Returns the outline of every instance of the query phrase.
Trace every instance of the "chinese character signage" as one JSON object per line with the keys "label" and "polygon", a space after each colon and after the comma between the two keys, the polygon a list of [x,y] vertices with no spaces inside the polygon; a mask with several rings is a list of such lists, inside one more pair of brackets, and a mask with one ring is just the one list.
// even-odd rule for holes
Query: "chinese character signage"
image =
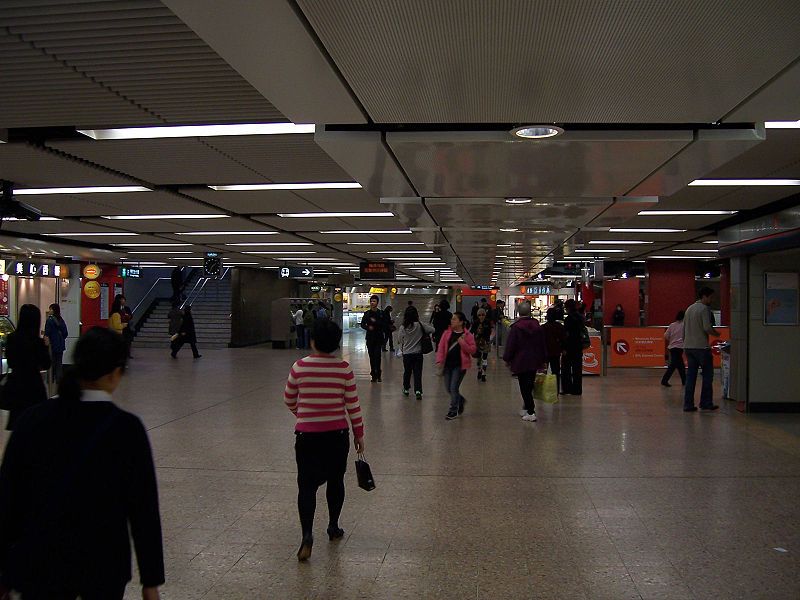
{"label": "chinese character signage", "polygon": [[390,261],[368,261],[360,263],[360,278],[368,280],[395,280],[395,263]]}
{"label": "chinese character signage", "polygon": [[521,293],[524,295],[547,295],[551,294],[551,285],[525,285],[521,287]]}
{"label": "chinese character signage", "polygon": [[46,263],[39,263],[23,261],[18,261],[11,264],[8,273],[18,276],[33,277],[61,277],[63,269],[61,265]]}

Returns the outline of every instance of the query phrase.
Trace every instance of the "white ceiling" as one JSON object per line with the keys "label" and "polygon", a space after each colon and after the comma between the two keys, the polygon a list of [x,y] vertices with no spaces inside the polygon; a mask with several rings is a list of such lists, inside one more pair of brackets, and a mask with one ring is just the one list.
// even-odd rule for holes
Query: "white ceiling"
{"label": "white ceiling", "polygon": [[[762,130],[760,121],[800,119],[797,103],[800,14],[794,1],[716,0],[678,3],[518,0],[484,1],[298,0],[230,0],[24,1],[8,0],[0,6],[1,129],[9,129],[10,143],[0,145],[0,177],[21,188],[145,184],[156,192],[24,196],[20,198],[62,221],[3,223],[3,231],[30,236],[36,244],[59,241],[43,234],[108,233],[101,237],[71,238],[99,245],[130,243],[192,243],[179,251],[221,250],[232,260],[277,267],[283,258],[355,263],[385,249],[399,257],[427,248],[471,283],[488,284],[497,262],[503,262],[500,281],[510,283],[598,240],[642,240],[656,243],[625,248],[616,258],[630,259],[700,247],[690,241],[711,239],[720,216],[638,217],[641,208],[749,211],[791,195],[797,188],[687,188],[693,178],[800,178],[800,130]],[[317,134],[96,141],[74,133],[75,129],[152,125],[272,122],[317,123]],[[207,185],[358,181],[365,189],[214,191]],[[542,142],[519,141],[508,134],[512,124],[555,122],[565,125],[565,135]],[[109,221],[102,215],[163,215],[225,213],[228,219]],[[375,212],[388,210],[397,217],[284,218],[279,212]],[[609,234],[611,227],[688,229],[672,234]],[[507,205],[505,196],[532,197],[531,204]],[[259,233],[186,236],[190,231]],[[357,233],[411,228],[414,234]],[[178,258],[168,255],[131,254],[129,258]],[[311,244],[307,246],[258,246],[264,244]],[[285,254],[243,254],[286,250]]]}

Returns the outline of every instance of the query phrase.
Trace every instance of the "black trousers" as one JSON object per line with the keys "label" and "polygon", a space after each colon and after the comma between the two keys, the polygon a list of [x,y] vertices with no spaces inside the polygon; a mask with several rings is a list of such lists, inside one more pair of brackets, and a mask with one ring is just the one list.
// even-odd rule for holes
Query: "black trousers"
{"label": "black trousers", "polygon": [[410,387],[412,372],[414,379],[414,388],[415,392],[422,393],[422,372],[424,361],[422,352],[412,354],[403,354],[403,361],[404,370],[403,375],[403,389],[409,391]]}
{"label": "black trousers", "polygon": [[533,395],[536,372],[534,371],[517,373],[517,376],[521,395],[523,400],[524,408],[529,414],[533,414],[535,411],[535,405]]}
{"label": "black trousers", "polygon": [[176,356],[178,352],[182,347],[185,343],[189,343],[194,357],[198,357],[200,355],[195,342],[186,342],[181,336],[177,340],[171,343],[171,351],[173,356]]}
{"label": "black trousers", "polygon": [[384,339],[383,348],[385,349],[388,343],[389,350],[394,352],[393,335],[391,331],[384,333]]}
{"label": "black trousers", "polygon": [[329,526],[337,526],[345,498],[344,476],[346,471],[349,448],[349,430],[344,429],[324,432],[296,432],[295,450],[298,469],[298,507],[303,537],[312,535],[316,503],[316,493],[321,484],[326,484],[326,496],[329,514]]}
{"label": "black trousers", "polygon": [[561,357],[557,355],[548,358],[548,363],[552,374],[556,375],[557,387],[558,393],[560,394],[562,390],[561,383]]}
{"label": "black trousers", "polygon": [[121,583],[80,591],[68,591],[36,590],[36,589],[21,591],[22,600],[75,600],[79,598],[82,600],[122,600],[124,596],[125,590],[127,583]]}
{"label": "black trousers", "polygon": [[367,350],[369,355],[370,367],[370,373],[372,378],[381,378],[381,356],[383,344],[383,340],[367,340]]}
{"label": "black trousers", "polygon": [[567,352],[562,358],[562,368],[561,379],[563,388],[561,393],[578,395],[582,395],[582,372],[583,354],[582,351],[578,353],[572,352]]}
{"label": "black trousers", "polygon": [[675,348],[669,349],[670,361],[667,370],[662,378],[662,384],[668,383],[673,373],[677,370],[679,374],[682,384],[686,385],[686,372],[683,357],[683,348]]}

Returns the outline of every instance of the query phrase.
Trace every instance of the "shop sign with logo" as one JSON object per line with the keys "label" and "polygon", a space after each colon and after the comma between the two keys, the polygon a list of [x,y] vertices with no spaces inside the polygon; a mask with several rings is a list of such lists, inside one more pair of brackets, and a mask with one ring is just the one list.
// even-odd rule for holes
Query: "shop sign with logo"
{"label": "shop sign with logo", "polygon": [[120,276],[123,278],[141,278],[141,269],[137,267],[130,267],[124,266],[120,268]]}
{"label": "shop sign with logo", "polygon": [[95,280],[99,278],[102,272],[100,268],[97,264],[86,264],[83,269],[83,278],[91,280]]}
{"label": "shop sign with logo", "polygon": [[50,263],[41,263],[17,261],[12,264],[11,274],[18,276],[35,277],[55,277],[57,278],[62,276],[62,266]]}
{"label": "shop sign with logo", "polygon": [[551,285],[524,285],[520,287],[521,294],[526,295],[551,295]]}
{"label": "shop sign with logo", "polygon": [[388,292],[388,288],[382,287],[371,287],[369,293],[372,294],[385,294]]}
{"label": "shop sign with logo", "polygon": [[96,299],[100,297],[101,293],[101,289],[100,285],[97,281],[89,280],[84,286],[84,293],[87,298],[92,299]]}
{"label": "shop sign with logo", "polygon": [[319,292],[322,290],[322,286],[318,285],[311,285],[310,287],[310,291],[313,292]]}
{"label": "shop sign with logo", "polygon": [[489,291],[497,289],[500,289],[495,286],[489,285],[475,285],[471,286],[472,291],[473,290],[482,290]]}

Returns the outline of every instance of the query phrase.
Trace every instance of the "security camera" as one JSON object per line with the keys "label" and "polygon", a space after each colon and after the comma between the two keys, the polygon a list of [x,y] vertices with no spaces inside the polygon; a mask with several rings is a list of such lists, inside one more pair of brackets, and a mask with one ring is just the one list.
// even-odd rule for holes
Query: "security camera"
{"label": "security camera", "polygon": [[2,196],[0,196],[0,221],[14,219],[19,220],[38,221],[41,217],[41,211],[34,207],[14,199],[13,188],[13,182],[2,181]]}

